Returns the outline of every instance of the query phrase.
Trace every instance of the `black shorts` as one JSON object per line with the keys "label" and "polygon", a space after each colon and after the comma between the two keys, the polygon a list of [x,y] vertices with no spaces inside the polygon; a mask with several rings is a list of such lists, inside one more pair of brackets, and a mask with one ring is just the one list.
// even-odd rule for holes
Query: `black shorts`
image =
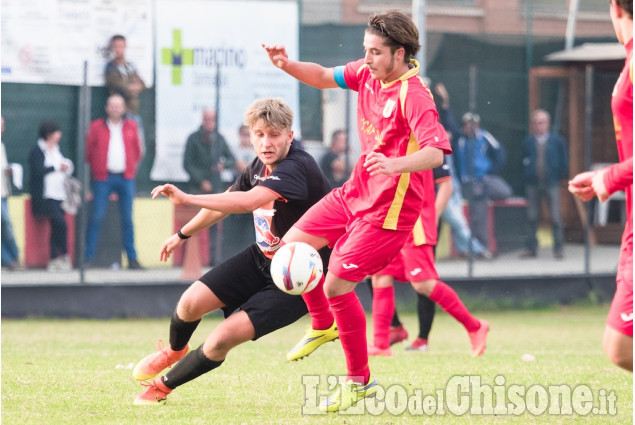
{"label": "black shorts", "polygon": [[246,312],[255,330],[254,340],[294,322],[307,313],[307,308],[301,296],[287,294],[278,289],[272,281],[269,268],[271,261],[264,256],[255,243],[212,269],[200,278],[225,305],[223,309],[226,318],[238,309]]}

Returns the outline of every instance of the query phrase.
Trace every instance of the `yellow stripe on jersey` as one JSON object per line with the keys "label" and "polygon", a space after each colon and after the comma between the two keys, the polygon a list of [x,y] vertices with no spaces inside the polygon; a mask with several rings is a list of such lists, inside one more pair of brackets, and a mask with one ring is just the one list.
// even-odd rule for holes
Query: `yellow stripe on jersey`
{"label": "yellow stripe on jersey", "polygon": [[[394,198],[381,228],[392,230],[396,230],[398,222],[399,215],[402,208],[406,192],[409,186],[410,180],[410,173],[402,173],[399,180]],[[410,136],[406,155],[409,155],[419,150],[419,146],[411,132]]]}
{"label": "yellow stripe on jersey", "polygon": [[400,104],[402,115],[405,119],[406,118],[405,111],[405,101],[408,89],[408,80],[406,80],[402,82],[402,83],[399,94]]}
{"label": "yellow stripe on jersey", "polygon": [[631,84],[633,83],[633,59],[631,56],[629,63],[629,76]]}
{"label": "yellow stripe on jersey", "polygon": [[424,245],[427,243],[425,234],[421,217],[420,215],[413,229],[413,237],[415,246],[419,246]]}

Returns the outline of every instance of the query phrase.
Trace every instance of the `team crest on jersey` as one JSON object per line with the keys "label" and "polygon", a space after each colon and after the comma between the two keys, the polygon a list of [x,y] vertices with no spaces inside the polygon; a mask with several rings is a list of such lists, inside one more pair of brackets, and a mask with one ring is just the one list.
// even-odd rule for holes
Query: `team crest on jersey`
{"label": "team crest on jersey", "polygon": [[388,118],[392,115],[395,105],[396,107],[396,103],[394,100],[390,99],[386,102],[386,103],[383,110],[383,116],[384,118]]}
{"label": "team crest on jersey", "polygon": [[280,243],[280,238],[273,234],[271,230],[271,222],[269,218],[273,216],[273,213],[269,214],[256,215],[256,210],[254,213],[254,224],[256,235],[256,242],[263,251],[268,251],[272,252],[276,250]]}

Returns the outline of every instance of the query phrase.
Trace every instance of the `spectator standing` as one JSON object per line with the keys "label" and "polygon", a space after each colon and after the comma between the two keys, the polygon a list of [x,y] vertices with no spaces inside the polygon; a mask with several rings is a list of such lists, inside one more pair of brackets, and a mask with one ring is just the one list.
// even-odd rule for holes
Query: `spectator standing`
{"label": "spectator standing", "polygon": [[38,217],[44,217],[48,219],[51,227],[50,246],[50,261],[47,268],[48,271],[70,271],[72,267],[67,254],[67,228],[64,212],[61,205],[66,198],[65,180],[74,170],[73,163],[62,155],[59,145],[62,135],[60,128],[55,122],[43,121],[39,128],[37,145],[32,148],[29,155],[31,207],[33,216]]}
{"label": "spectator standing", "polygon": [[[194,194],[223,193],[227,188],[224,183],[223,173],[231,172],[235,165],[235,159],[225,139],[217,130],[217,111],[210,109],[205,109],[202,114],[202,122],[198,130],[188,136],[183,159],[183,167],[189,175],[189,191]],[[218,238],[221,233],[216,226],[211,226],[210,231],[210,260],[212,265],[219,262]]]}
{"label": "spectator standing", "polygon": [[145,140],[143,123],[139,113],[139,95],[146,87],[145,83],[138,73],[134,65],[126,59],[125,55],[126,45],[126,40],[123,35],[117,34],[110,38],[109,48],[112,59],[107,64],[105,70],[105,82],[111,94],[118,93],[124,97],[126,105],[126,112],[129,118],[133,119],[137,124],[141,146],[141,156],[145,155]]}
{"label": "spectator standing", "polygon": [[349,177],[350,173],[347,160],[348,154],[348,136],[345,130],[340,129],[333,132],[331,139],[331,144],[328,152],[325,153],[320,162],[320,166],[331,186],[333,188],[342,186]]}
{"label": "spectator standing", "polygon": [[473,234],[483,246],[489,247],[488,220],[488,201],[505,199],[511,196],[511,189],[505,181],[498,176],[505,162],[506,157],[504,147],[487,131],[480,128],[480,118],[478,114],[467,112],[463,117],[463,133],[457,142],[455,151],[456,155],[456,167],[461,183],[464,197],[468,200],[470,224]]}
{"label": "spectator standing", "polygon": [[[19,265],[19,253],[12,224],[9,213],[8,204],[8,198],[11,194],[11,178],[12,174],[7,157],[4,143],[2,141],[1,154],[1,167],[2,171],[1,194],[1,261],[2,267],[6,267],[11,270],[15,270]],[[4,117],[1,117],[1,134],[3,134],[5,129]]]}
{"label": "spectator standing", "polygon": [[105,108],[106,116],[93,121],[90,126],[86,139],[86,160],[90,166],[92,178],[93,208],[87,231],[85,260],[89,268],[95,256],[101,225],[105,215],[109,197],[111,193],[115,192],[118,198],[122,238],[130,269],[144,269],[138,261],[134,240],[134,228],[132,218],[132,210],[135,193],[135,177],[141,157],[141,149],[138,128],[136,122],[125,115],[125,101],[122,95],[114,93],[108,97]]}
{"label": "spectator standing", "polygon": [[550,132],[550,116],[548,112],[542,109],[537,109],[531,115],[531,135],[524,140],[522,150],[524,179],[528,204],[527,209],[527,233],[526,250],[521,254],[521,258],[529,258],[537,256],[538,241],[536,236],[538,223],[540,216],[542,198],[546,199],[549,207],[553,237],[553,254],[556,259],[562,259],[564,238],[562,221],[560,211],[560,182],[568,177],[568,158],[566,144],[562,137]]}

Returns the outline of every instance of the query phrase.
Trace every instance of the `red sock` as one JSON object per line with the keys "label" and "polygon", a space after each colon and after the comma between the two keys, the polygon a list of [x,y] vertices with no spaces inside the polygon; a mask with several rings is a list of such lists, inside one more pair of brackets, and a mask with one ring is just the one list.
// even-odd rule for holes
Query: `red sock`
{"label": "red sock", "polygon": [[[328,299],[333,314],[337,323],[341,344],[347,361],[348,377],[354,381],[363,385],[367,383],[370,376],[370,372],[368,364],[368,359],[366,333],[366,318],[364,310],[355,292],[353,291],[346,294],[333,297]],[[363,378],[363,382],[358,381]]]}
{"label": "red sock", "polygon": [[473,316],[470,313],[460,299],[457,293],[450,287],[442,281],[438,280],[429,298],[438,304],[465,327],[468,332],[475,332],[480,326],[480,322]]}
{"label": "red sock", "polygon": [[390,326],[395,309],[394,287],[390,286],[391,287],[373,288],[372,316],[373,326],[373,343],[375,347],[385,349],[390,347],[389,338]]}
{"label": "red sock", "polygon": [[333,324],[334,318],[330,310],[329,303],[324,293],[323,287],[325,279],[324,275],[315,288],[311,291],[301,295],[307,307],[311,318],[311,325],[312,329],[317,329],[321,330],[328,329]]}

